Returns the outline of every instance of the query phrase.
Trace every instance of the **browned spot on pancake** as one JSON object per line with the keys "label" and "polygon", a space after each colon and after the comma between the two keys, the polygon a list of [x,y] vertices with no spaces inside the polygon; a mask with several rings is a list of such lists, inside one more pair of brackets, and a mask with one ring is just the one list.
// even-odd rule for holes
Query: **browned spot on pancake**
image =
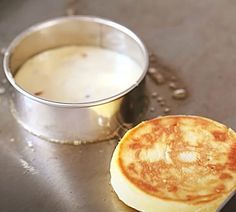
{"label": "browned spot on pancake", "polygon": [[151,192],[155,192],[153,193],[158,192],[158,187],[157,186],[153,186],[149,184],[142,181],[136,181],[136,184],[145,190],[147,190]]}
{"label": "browned spot on pancake", "polygon": [[219,178],[222,180],[232,179],[232,176],[230,174],[226,173],[222,173]]}
{"label": "browned spot on pancake", "polygon": [[131,143],[129,146],[129,148],[134,149],[132,150],[140,149],[145,145],[140,144],[142,143],[134,142],[136,143]]}
{"label": "browned spot on pancake", "polygon": [[232,171],[236,171],[236,144],[233,144],[231,147],[230,151],[228,155],[228,162],[229,160],[228,165],[230,170]]}
{"label": "browned spot on pancake", "polygon": [[215,190],[217,193],[220,193],[225,190],[225,186],[222,184],[221,184],[217,186]]}
{"label": "browned spot on pancake", "polygon": [[154,170],[152,164],[145,161],[141,161],[143,162],[139,162],[139,164],[142,168],[141,167],[141,171],[140,173],[142,178],[145,178],[150,177],[150,179],[154,176],[158,174],[159,170],[154,168]]}
{"label": "browned spot on pancake", "polygon": [[202,198],[201,200],[197,200],[199,199],[199,196],[189,195],[187,195],[187,199],[186,200],[190,202],[193,202],[194,200],[195,204],[207,203],[211,201],[216,199],[217,198],[219,194],[218,193],[214,193],[214,194],[203,195],[201,196]]}
{"label": "browned spot on pancake", "polygon": [[193,120],[196,124],[201,126],[205,128],[207,128],[209,125],[209,121],[205,119],[199,119],[193,118]]}
{"label": "browned spot on pancake", "polygon": [[213,130],[212,134],[214,137],[216,141],[220,141],[224,142],[227,138],[227,133],[226,132],[214,131]]}
{"label": "browned spot on pancake", "polygon": [[175,192],[173,193],[177,192],[178,188],[176,185],[169,185],[168,184],[167,189],[169,192]]}
{"label": "browned spot on pancake", "polygon": [[147,147],[152,147],[152,146],[155,142],[155,138],[156,137],[152,136],[152,134],[146,134],[142,135],[140,139],[141,139],[141,140],[145,145]]}
{"label": "browned spot on pancake", "polygon": [[128,169],[136,174],[138,174],[138,172],[135,167],[135,164],[134,163],[130,163],[128,166]]}
{"label": "browned spot on pancake", "polygon": [[225,169],[225,165],[221,164],[208,164],[207,166],[212,170],[217,172],[221,172]]}
{"label": "browned spot on pancake", "polygon": [[[236,143],[232,146],[232,141],[235,135],[229,136],[226,128],[209,120],[193,117],[166,117],[149,121],[141,124],[129,132],[125,138],[125,142],[121,141],[119,156],[119,162],[122,172],[130,181],[144,192],[162,199],[184,202],[188,202],[194,204],[206,203],[215,200],[230,189],[229,185],[236,185],[234,178],[236,177],[231,171],[236,171]],[[191,137],[191,130],[197,136],[194,145],[187,139]],[[130,158],[132,154],[132,160],[127,163],[123,163],[126,157]],[[221,141],[216,145],[213,141]],[[214,139],[209,135],[212,134]]]}
{"label": "browned spot on pancake", "polygon": [[141,149],[140,149],[136,151],[135,154],[135,158],[138,159],[140,158]]}

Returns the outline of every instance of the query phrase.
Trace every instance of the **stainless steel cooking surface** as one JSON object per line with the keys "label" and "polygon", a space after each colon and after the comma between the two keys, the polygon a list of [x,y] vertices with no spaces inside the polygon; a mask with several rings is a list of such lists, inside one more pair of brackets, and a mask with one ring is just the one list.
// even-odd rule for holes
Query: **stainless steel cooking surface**
{"label": "stainless steel cooking surface", "polygon": [[[160,64],[165,67],[161,71],[166,79],[160,83],[148,76],[146,80],[147,111],[143,114],[143,119],[148,119],[165,113],[176,114],[192,114],[206,116],[221,122],[236,130],[235,110],[236,106],[236,76],[235,72],[236,60],[236,40],[235,35],[236,3],[229,0],[222,1],[218,0],[199,1],[169,0],[126,1],[124,0],[116,1],[102,0],[98,1],[82,0],[77,3],[77,14],[99,16],[113,20],[128,27],[141,37],[151,52],[154,52],[158,59],[158,69]],[[0,164],[1,171],[0,176],[0,211],[7,211],[106,211],[133,211],[118,200],[109,183],[109,164],[112,153],[117,141],[116,139],[110,141],[78,146],[66,145],[60,145],[44,141],[30,134],[19,126],[13,118],[9,110],[8,97],[11,88],[6,81],[1,67],[0,76]],[[56,0],[52,1],[15,0],[0,0],[0,48],[5,47],[23,30],[36,23],[60,16],[72,11],[66,12],[67,1]],[[188,92],[188,98],[181,100],[172,98],[173,92],[173,82],[177,82],[179,88],[186,88]],[[231,205],[221,211],[236,211],[236,204],[231,201]]]}

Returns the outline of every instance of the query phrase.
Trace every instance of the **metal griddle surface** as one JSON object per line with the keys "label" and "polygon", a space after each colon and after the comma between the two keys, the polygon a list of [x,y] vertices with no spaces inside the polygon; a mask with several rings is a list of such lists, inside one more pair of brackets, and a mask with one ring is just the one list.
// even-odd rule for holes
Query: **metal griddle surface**
{"label": "metal griddle surface", "polygon": [[[94,1],[90,0],[80,0],[77,5],[78,14],[99,16],[113,20],[128,27],[139,35],[143,39],[150,51],[154,52],[162,63],[168,67],[188,90],[189,96],[185,101],[179,101],[173,100],[167,84],[157,86],[147,76],[146,83],[146,92],[149,99],[149,105],[152,109],[144,114],[143,119],[149,119],[163,114],[163,110],[154,98],[150,98],[151,93],[155,91],[164,97],[171,109],[170,114],[192,114],[204,116],[215,119],[236,130],[236,75],[235,71],[236,63],[236,29],[235,25],[236,15],[236,2],[228,0],[223,1],[219,0],[198,1],[180,0],[148,0],[144,1],[126,0],[113,1],[109,0]],[[99,211],[110,212],[133,211],[118,200],[110,185],[109,165],[112,153],[117,143],[117,140],[78,146],[60,145],[44,141],[30,134],[21,128],[11,116],[7,99],[9,94],[10,86],[1,82],[5,77],[0,67],[0,87],[5,87],[7,92],[0,96],[0,211],[61,211],[80,211],[84,212]],[[14,37],[31,25],[55,17],[65,15],[66,2],[61,0],[43,0],[39,1],[27,0],[0,0],[0,47],[6,47]],[[236,211],[236,204],[232,202],[229,207],[221,211]]]}

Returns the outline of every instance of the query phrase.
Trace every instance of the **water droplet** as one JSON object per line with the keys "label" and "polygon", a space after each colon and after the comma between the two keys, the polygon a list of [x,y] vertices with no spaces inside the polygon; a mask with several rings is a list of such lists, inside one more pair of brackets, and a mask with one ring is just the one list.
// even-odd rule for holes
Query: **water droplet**
{"label": "water droplet", "polygon": [[157,92],[152,92],[151,96],[154,98],[156,98],[158,96]]}
{"label": "water droplet", "polygon": [[154,106],[153,108],[152,106],[150,109],[150,112],[154,112],[155,110]]}
{"label": "water droplet", "polygon": [[173,91],[173,96],[172,94],[173,98],[178,99],[183,99],[187,97],[187,91],[185,89],[181,88],[179,89],[177,89]]}
{"label": "water droplet", "polygon": [[0,95],[5,93],[5,91],[6,91],[4,87],[0,87]]}
{"label": "water droplet", "polygon": [[167,114],[171,111],[170,108],[166,107],[165,109],[164,107],[164,113]]}
{"label": "water droplet", "polygon": [[169,88],[174,89],[178,88],[177,87],[176,83],[174,82],[170,82],[169,84]]}
{"label": "water droplet", "polygon": [[161,97],[161,96],[157,98],[157,102],[162,102],[164,100],[163,97]]}

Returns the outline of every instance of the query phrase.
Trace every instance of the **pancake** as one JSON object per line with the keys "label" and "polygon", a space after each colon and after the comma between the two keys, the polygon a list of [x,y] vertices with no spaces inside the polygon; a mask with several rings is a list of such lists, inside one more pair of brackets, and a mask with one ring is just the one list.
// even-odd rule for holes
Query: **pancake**
{"label": "pancake", "polygon": [[156,212],[187,211],[215,211],[222,203],[236,188],[236,133],[231,129],[215,121],[206,118],[195,116],[166,116],[143,122],[127,132],[117,146],[113,154],[110,166],[111,180],[111,184],[119,199],[129,206],[140,211]]}

